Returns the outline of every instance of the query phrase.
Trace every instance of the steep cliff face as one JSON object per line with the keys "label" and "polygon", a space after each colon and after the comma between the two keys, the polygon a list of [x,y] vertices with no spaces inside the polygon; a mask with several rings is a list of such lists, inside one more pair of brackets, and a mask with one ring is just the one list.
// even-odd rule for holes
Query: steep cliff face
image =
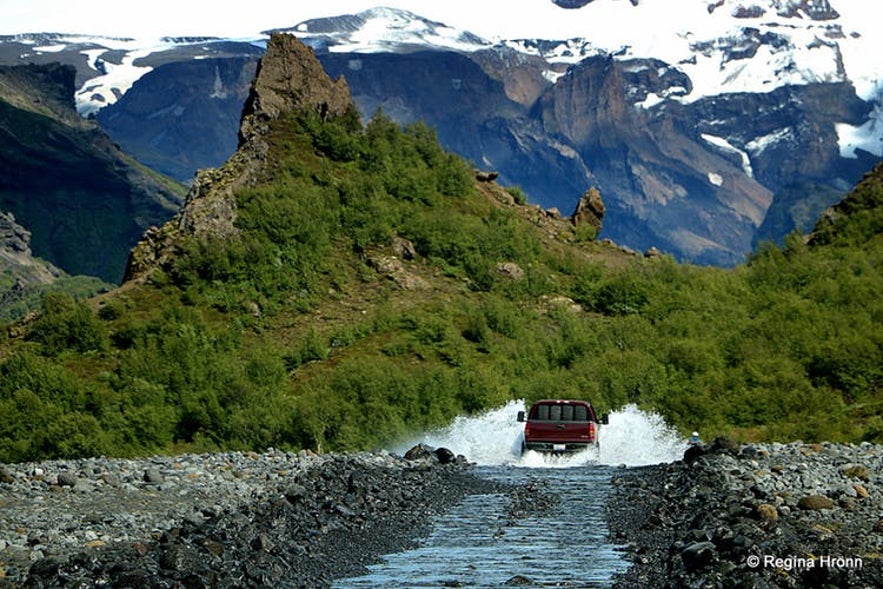
{"label": "steep cliff face", "polygon": [[711,149],[691,127],[679,125],[675,117],[664,112],[635,108],[632,102],[660,80],[645,78],[651,64],[622,62],[609,58],[589,58],[576,66],[541,98],[535,110],[547,134],[574,148],[595,179],[610,208],[605,223],[605,234],[641,250],[654,246],[700,263],[729,265],[737,262],[749,247],[754,228],[761,222],[772,196],[768,189],[744,174],[738,163]]}
{"label": "steep cliff face", "polygon": [[217,166],[231,155],[237,147],[237,133],[243,104],[247,97],[259,58],[231,57],[171,62],[160,66],[141,79],[113,105],[98,111],[97,120],[122,148],[145,164],[182,182],[192,181],[195,170]]}
{"label": "steep cliff face", "polygon": [[31,233],[17,223],[12,214],[0,212],[0,273],[11,278],[13,283],[10,287],[21,289],[28,285],[41,284],[49,284],[61,275],[61,271],[50,264],[38,259],[33,256],[30,246]]}
{"label": "steep cliff face", "polygon": [[177,254],[183,240],[192,237],[203,239],[225,239],[237,234],[235,192],[240,187],[252,185],[259,181],[267,170],[267,137],[278,117],[304,112],[316,113],[321,117],[338,117],[354,109],[345,79],[332,80],[325,72],[311,49],[290,35],[274,34],[269,40],[266,53],[260,62],[243,110],[239,129],[237,150],[221,168],[200,170],[182,208],[177,215],[162,227],[151,227],[131,253],[125,275],[125,281],[143,279],[151,270],[161,267]]}
{"label": "steep cliff face", "polygon": [[35,254],[69,273],[97,276],[108,282],[118,282],[122,277],[127,253],[148,226],[168,219],[180,203],[181,191],[170,182],[165,182],[123,154],[94,122],[82,119],[73,107],[74,73],[73,67],[56,65],[0,67],[0,187],[0,211],[12,213],[19,224],[31,232],[30,246]]}

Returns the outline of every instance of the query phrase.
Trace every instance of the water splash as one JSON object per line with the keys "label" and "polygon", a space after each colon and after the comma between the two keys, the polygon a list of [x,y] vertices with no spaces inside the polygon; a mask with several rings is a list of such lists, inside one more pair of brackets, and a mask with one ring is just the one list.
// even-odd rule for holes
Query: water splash
{"label": "water splash", "polygon": [[611,413],[609,417],[609,424],[600,428],[599,438],[600,454],[599,461],[604,464],[615,465],[638,466],[671,462],[681,459],[688,446],[686,441],[675,429],[668,425],[660,415],[644,411],[633,405],[628,405]]}
{"label": "water splash", "polygon": [[402,454],[418,440],[435,447],[445,447],[480,465],[508,465],[532,468],[564,468],[597,464],[636,466],[675,461],[681,458],[687,446],[685,440],[658,415],[640,410],[632,404],[610,413],[609,424],[599,428],[599,450],[592,449],[570,455],[550,455],[529,451],[522,456],[520,452],[523,428],[523,424],[516,422],[517,411],[525,410],[525,402],[518,400],[476,416],[459,416],[446,428],[429,432],[419,438],[394,449],[395,453]]}
{"label": "water splash", "polygon": [[[474,416],[458,416],[450,425],[445,428],[428,432],[417,440],[434,447],[446,447],[456,454],[463,454],[469,461],[484,465],[514,464],[519,462],[523,424],[516,421],[517,412],[525,409],[524,401],[511,401],[502,407]],[[405,444],[405,450],[413,444]]]}

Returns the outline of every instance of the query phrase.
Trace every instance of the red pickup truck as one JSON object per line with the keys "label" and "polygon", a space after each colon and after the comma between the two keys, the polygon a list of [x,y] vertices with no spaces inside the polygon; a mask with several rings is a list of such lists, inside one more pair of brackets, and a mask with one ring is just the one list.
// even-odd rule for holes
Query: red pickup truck
{"label": "red pickup truck", "polygon": [[522,445],[522,453],[528,450],[559,453],[579,451],[598,444],[598,425],[608,423],[606,414],[599,419],[590,403],[580,400],[559,400],[545,399],[533,404],[528,412],[518,411],[517,420],[525,423]]}

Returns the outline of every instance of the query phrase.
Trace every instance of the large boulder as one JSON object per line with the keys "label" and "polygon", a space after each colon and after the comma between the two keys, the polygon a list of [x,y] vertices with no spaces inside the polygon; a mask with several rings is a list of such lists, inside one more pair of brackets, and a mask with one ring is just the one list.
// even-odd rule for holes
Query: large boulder
{"label": "large boulder", "polygon": [[408,460],[432,460],[437,461],[442,464],[448,464],[456,461],[457,457],[450,449],[442,447],[436,448],[423,443],[419,443],[411,448],[404,454],[404,458]]}
{"label": "large boulder", "polygon": [[590,187],[581,197],[572,216],[572,221],[576,227],[587,225],[594,228],[597,235],[601,230],[602,224],[606,209],[599,190],[595,187]]}

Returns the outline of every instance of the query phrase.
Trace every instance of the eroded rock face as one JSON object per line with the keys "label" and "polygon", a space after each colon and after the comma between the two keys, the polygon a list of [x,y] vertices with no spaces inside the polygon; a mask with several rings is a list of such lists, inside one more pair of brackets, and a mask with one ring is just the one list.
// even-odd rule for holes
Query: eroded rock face
{"label": "eroded rock face", "polygon": [[656,117],[648,110],[634,108],[633,101],[643,92],[651,92],[670,84],[680,85],[679,79],[656,75],[658,68],[645,66],[654,64],[635,61],[632,65],[609,58],[589,58],[577,65],[540,99],[538,106],[545,133],[559,137],[573,148],[583,162],[591,162],[592,182],[604,195],[612,195],[607,204],[604,232],[616,241],[644,249],[654,246],[664,251],[675,251],[699,263],[734,264],[750,247],[750,237],[768,209],[772,194],[766,187],[744,173],[740,164],[718,154],[689,126],[673,123],[681,118],[681,107],[670,109],[666,117]]}
{"label": "eroded rock face", "polygon": [[153,269],[164,265],[174,256],[182,238],[190,237],[219,240],[228,239],[237,234],[235,192],[239,188],[257,183],[261,178],[269,149],[266,138],[276,120],[286,113],[313,112],[324,118],[340,117],[354,107],[344,78],[333,80],[327,75],[311,49],[290,35],[277,33],[271,36],[266,53],[260,63],[243,111],[239,134],[239,148],[221,168],[201,170],[197,175],[182,210],[164,227],[149,229],[131,253],[126,273],[126,281],[142,278]]}
{"label": "eroded rock face", "polygon": [[267,122],[277,119],[283,112],[316,112],[325,119],[341,116],[352,107],[349,89],[343,77],[331,80],[310,48],[291,35],[277,33],[271,36],[266,54],[260,63],[250,95],[245,104],[240,129],[240,147],[256,134],[265,133]]}
{"label": "eroded rock face", "polygon": [[600,232],[606,209],[600,193],[597,188],[591,187],[582,195],[572,216],[573,223],[577,226],[588,225]]}

